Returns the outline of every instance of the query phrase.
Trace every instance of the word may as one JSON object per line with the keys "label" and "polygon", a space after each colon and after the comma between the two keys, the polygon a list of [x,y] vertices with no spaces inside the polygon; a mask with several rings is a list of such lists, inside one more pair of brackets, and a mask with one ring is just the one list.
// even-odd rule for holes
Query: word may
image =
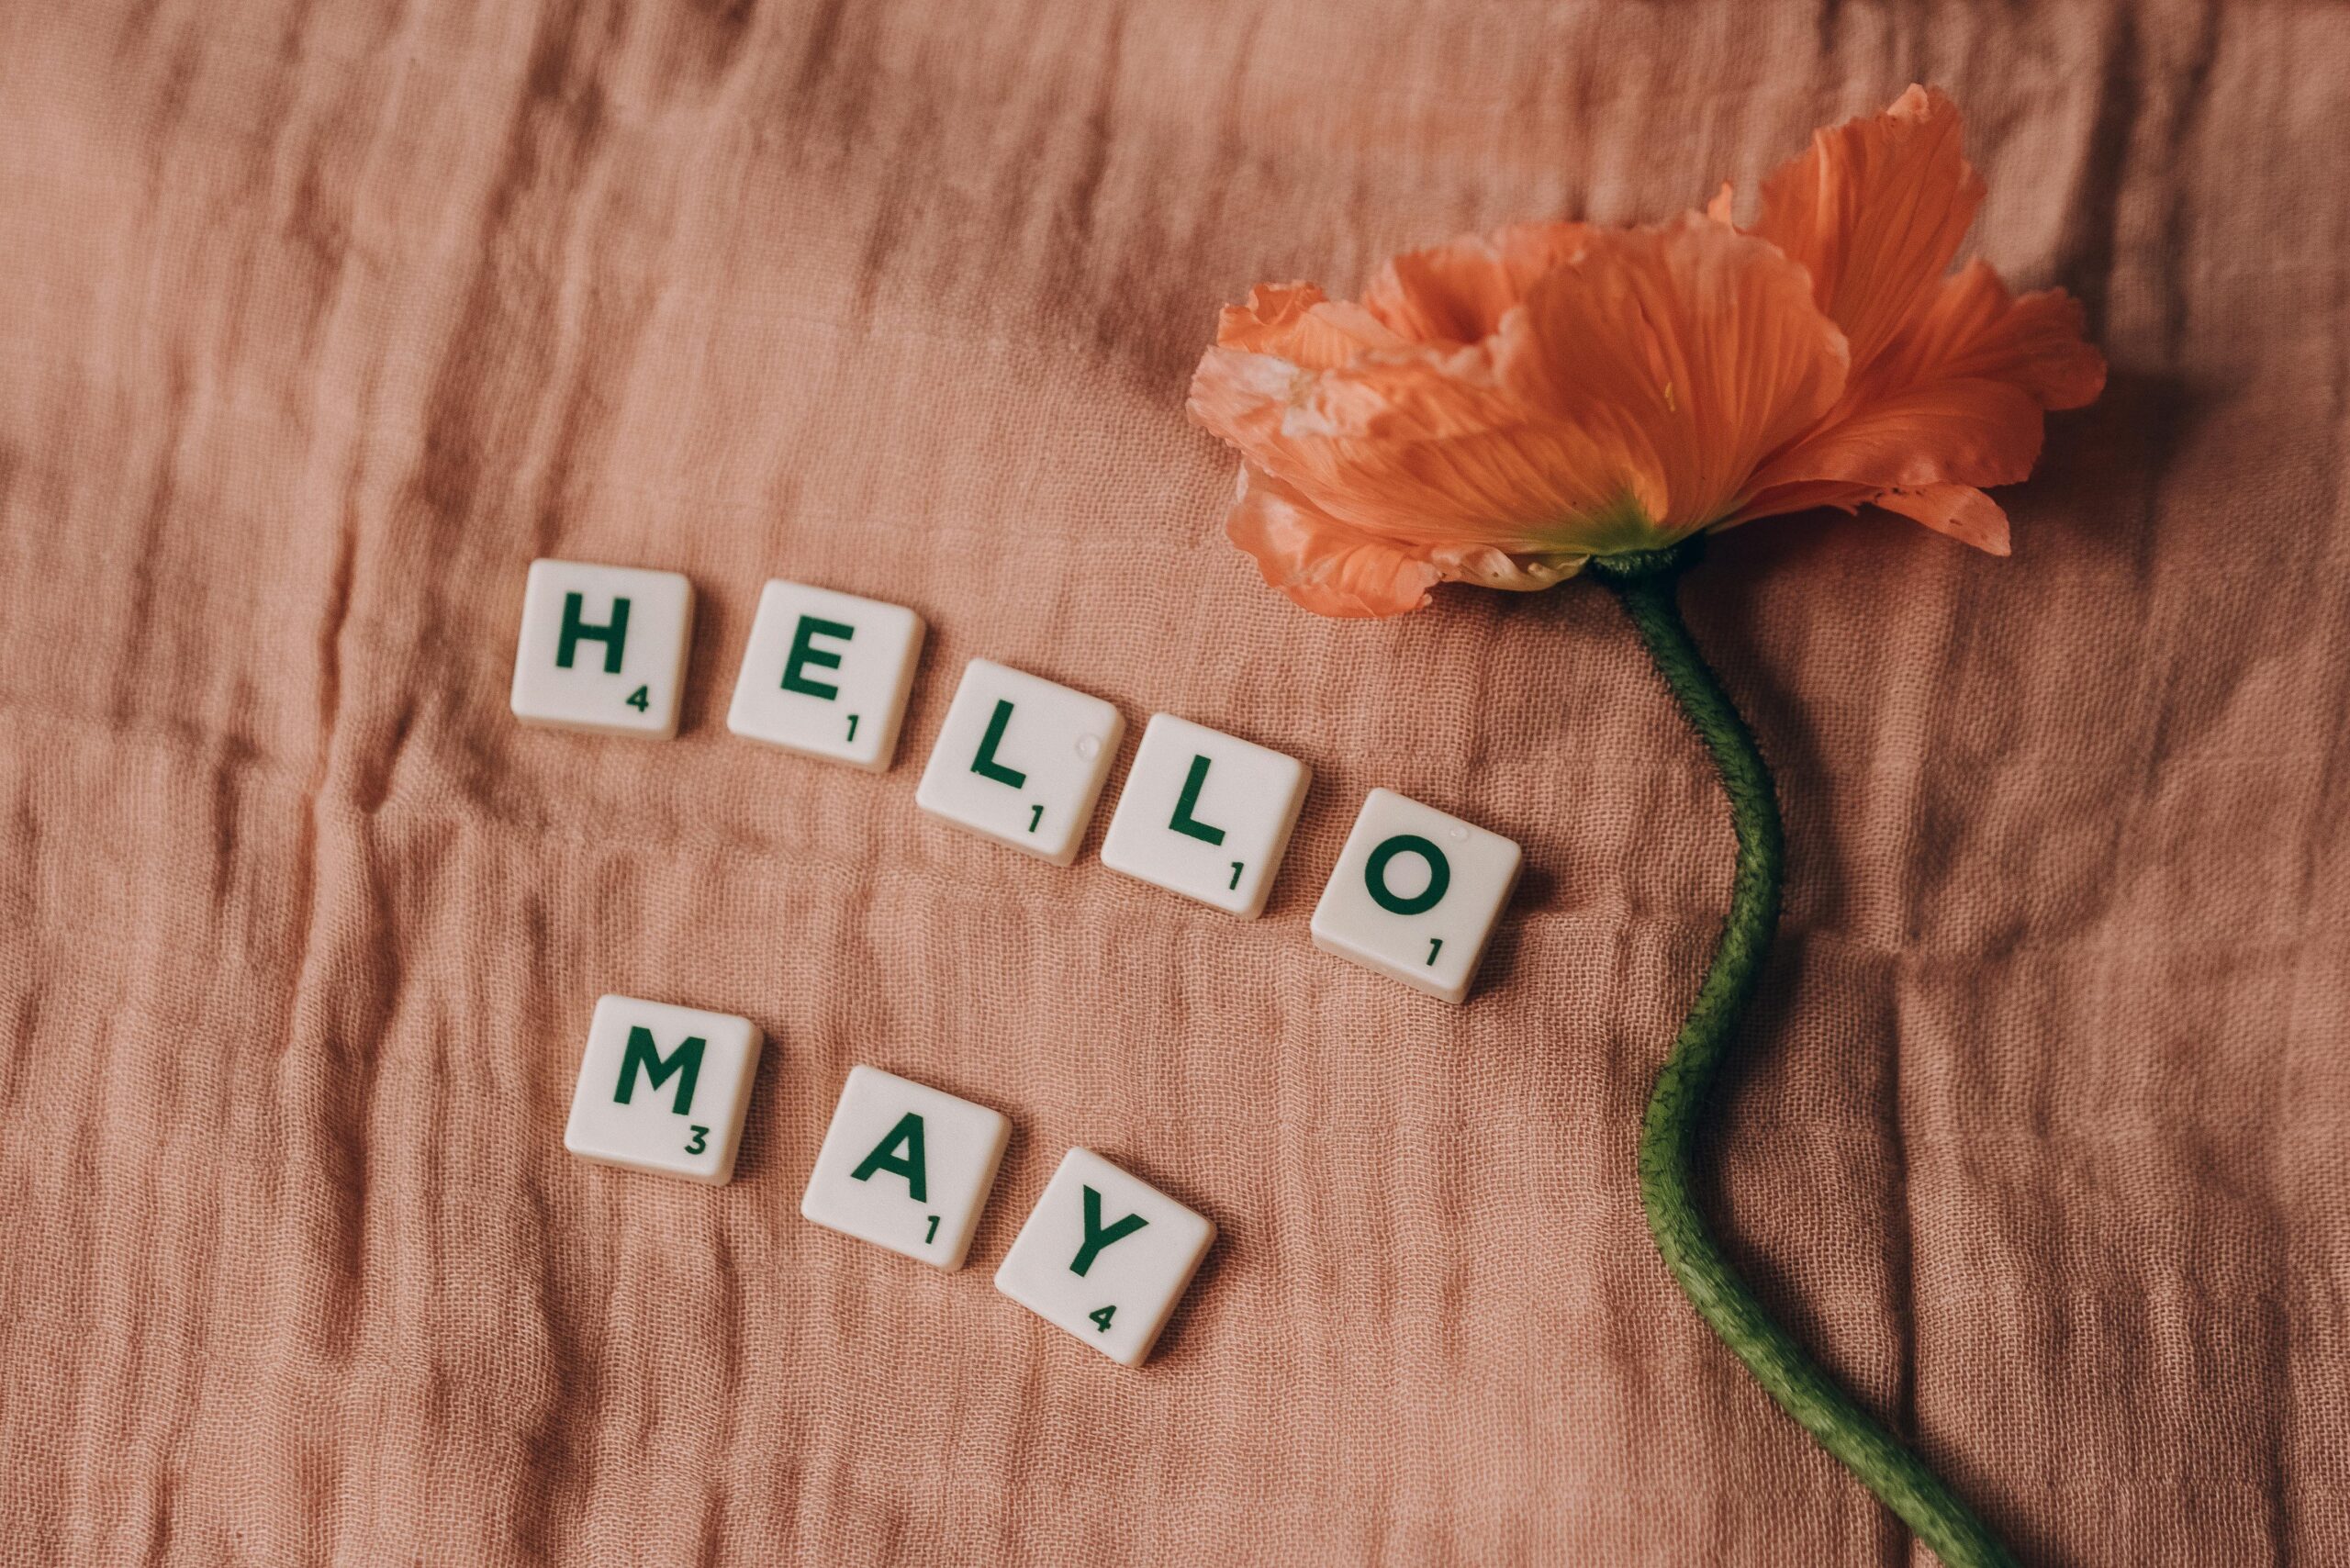
{"label": "word may", "polygon": [[[800,1204],[805,1219],[947,1271],[963,1267],[1010,1137],[1010,1121],[996,1111],[861,1064],[849,1074]],[[994,1276],[998,1290],[1121,1363],[1144,1361],[1214,1239],[1214,1223],[1095,1154],[1070,1148],[1025,1221]],[[595,1007],[564,1142],[572,1153],[588,1159],[712,1183],[731,1178],[762,1040],[748,1018],[607,994]]]}
{"label": "word may", "polygon": [[[1464,1001],[1522,864],[1516,842],[1393,792],[1374,788],[1364,801],[1309,924],[1315,946],[1451,1002]],[[1073,864],[1125,733],[1124,715],[1103,700],[982,658],[968,663],[914,793],[921,811],[1060,867]],[[1296,758],[1163,712],[1148,720],[1102,842],[1102,861],[1113,869],[1248,920],[1260,915],[1309,789],[1309,770]],[[922,619],[904,607],[778,579],[765,584],[726,722],[734,735],[878,772],[890,767],[923,637]],[[540,559],[530,567],[509,705],[525,722],[627,734],[674,736],[690,637],[692,587],[677,573]]]}

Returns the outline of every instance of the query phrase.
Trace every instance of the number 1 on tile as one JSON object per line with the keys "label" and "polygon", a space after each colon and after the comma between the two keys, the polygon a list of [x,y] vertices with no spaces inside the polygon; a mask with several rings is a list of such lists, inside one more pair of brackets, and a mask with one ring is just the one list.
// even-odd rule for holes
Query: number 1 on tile
{"label": "number 1 on tile", "polygon": [[727,720],[731,734],[782,748],[878,772],[890,767],[924,632],[921,618],[905,607],[777,578],[764,586]]}
{"label": "number 1 on tile", "polygon": [[1308,771],[1298,760],[1165,712],[1148,722],[1102,844],[1102,859],[1111,868],[1247,920],[1259,915],[1308,787]]}
{"label": "number 1 on tile", "polygon": [[992,1110],[862,1064],[849,1074],[801,1203],[800,1214],[811,1221],[948,1271],[961,1267],[1009,1136],[1009,1121]]}

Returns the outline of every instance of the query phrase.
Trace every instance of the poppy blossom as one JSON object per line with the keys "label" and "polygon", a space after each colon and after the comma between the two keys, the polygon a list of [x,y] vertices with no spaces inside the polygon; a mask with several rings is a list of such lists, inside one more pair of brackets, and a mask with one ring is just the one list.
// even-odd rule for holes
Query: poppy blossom
{"label": "poppy blossom", "polygon": [[1689,633],[1677,592],[1708,531],[1819,506],[1891,510],[1996,554],[2008,552],[2008,519],[1983,488],[2024,479],[2040,454],[2045,411],[2086,405],[2103,388],[2105,363],[2083,339],[2083,310],[2059,290],[2014,297],[1986,263],[1949,270],[1985,189],[1962,155],[1958,110],[1942,95],[1914,85],[1885,113],[1827,129],[1762,184],[1757,221],[1739,227],[1727,185],[1707,207],[1657,226],[1614,229],[1568,222],[1521,225],[1391,259],[1355,302],[1332,301],[1312,284],[1261,286],[1223,318],[1191,386],[1190,414],[1244,455],[1227,531],[1277,588],[1327,616],[1383,616],[1420,608],[1439,581],[1539,589],[1585,568],[1617,597],[1719,778],[1738,849],[1729,909],[1704,980],[1659,1071],[1638,1137],[1634,1171],[1658,1255],[1698,1315],[1779,1405],[1953,1568],[2014,1568],[2015,1558],[1948,1484],[1780,1327],[1739,1272],[1697,1203],[1700,1113],[1762,974],[1777,925],[1785,865],[1776,786],[1756,739]]}
{"label": "poppy blossom", "polygon": [[1557,222],[1515,226],[1389,260],[1356,302],[1332,301],[1312,284],[1264,285],[1225,312],[1191,386],[1191,416],[1245,458],[1226,531],[1276,588],[1324,615],[1383,616],[1420,608],[1440,581],[1539,589],[1576,573],[1591,557],[1662,549],[1696,532],[1815,507],[1877,506],[1997,554],[2008,551],[2007,517],[1983,488],[2024,479],[2038,457],[2045,411],[2084,406],[2103,387],[2104,360],[2083,339],[2082,308],[2058,289],[2015,297],[1984,262],[1949,270],[1985,188],[1962,154],[1959,111],[1942,93],[1913,85],[1886,112],[1816,132],[1810,147],[1763,181],[1756,222],[1735,225],[1727,185],[1706,210],[1633,229]]}

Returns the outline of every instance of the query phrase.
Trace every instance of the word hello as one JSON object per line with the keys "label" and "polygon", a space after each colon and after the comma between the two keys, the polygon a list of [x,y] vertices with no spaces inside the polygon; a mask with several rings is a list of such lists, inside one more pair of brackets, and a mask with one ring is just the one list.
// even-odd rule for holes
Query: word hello
{"label": "word hello", "polygon": [[[1389,790],[1373,789],[1364,801],[1309,924],[1315,946],[1453,1003],[1464,1000],[1521,867],[1516,843]],[[1125,733],[1125,719],[1111,702],[984,659],[968,664],[913,796],[921,811],[1060,867],[1074,862]],[[1101,847],[1110,868],[1248,920],[1260,914],[1307,793],[1309,771],[1298,759],[1163,712],[1148,721]],[[734,735],[878,772],[890,767],[923,636],[922,619],[903,607],[778,579],[765,585],[726,722]],[[509,705],[522,722],[623,734],[674,736],[689,641],[693,589],[680,574],[542,559],[531,565]]]}

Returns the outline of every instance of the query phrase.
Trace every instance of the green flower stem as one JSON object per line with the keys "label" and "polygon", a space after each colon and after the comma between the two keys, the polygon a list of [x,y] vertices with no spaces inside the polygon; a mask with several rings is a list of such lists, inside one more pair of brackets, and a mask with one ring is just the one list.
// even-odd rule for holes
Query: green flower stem
{"label": "green flower stem", "polygon": [[1651,1232],[1662,1259],[1698,1313],[1778,1404],[1915,1531],[1950,1568],[2014,1568],[2014,1557],[1938,1476],[1837,1383],[1768,1313],[1726,1257],[1695,1199],[1693,1175],[1703,1110],[1740,1016],[1755,987],[1778,920],[1784,865],[1783,833],[1773,780],[1745,723],[1691,639],[1676,601],[1679,575],[1697,555],[1699,540],[1666,550],[1595,558],[1589,567],[1617,597],[1688,721],[1711,754],[1729,804],[1739,850],[1726,926],[1716,954],[1654,1086],[1638,1148],[1639,1183]]}

